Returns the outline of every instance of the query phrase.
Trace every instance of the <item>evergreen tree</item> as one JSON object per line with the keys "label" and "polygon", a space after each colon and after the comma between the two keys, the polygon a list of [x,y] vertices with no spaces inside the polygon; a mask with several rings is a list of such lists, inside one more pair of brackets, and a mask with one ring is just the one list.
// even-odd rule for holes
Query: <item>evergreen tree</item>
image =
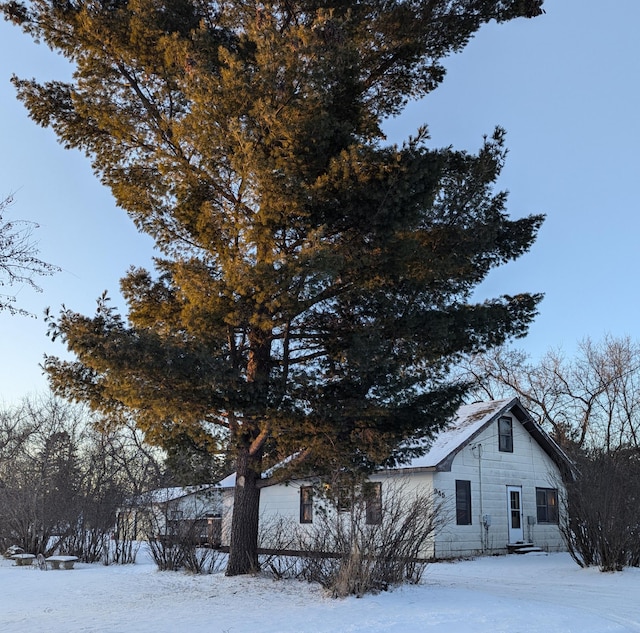
{"label": "evergreen tree", "polygon": [[220,455],[215,444],[211,448],[211,442],[206,438],[204,444],[197,444],[189,433],[185,433],[180,437],[173,437],[170,443],[165,446],[166,452],[166,458],[164,464],[165,469],[164,477],[168,485],[187,486],[202,484],[208,484],[222,480],[228,473],[229,464]]}
{"label": "evergreen tree", "polygon": [[380,123],[437,86],[445,74],[440,60],[463,47],[483,23],[539,15],[543,0],[277,0],[273,1],[141,0],[36,0],[0,3],[5,15],[72,61],[77,69],[70,83],[13,79],[19,95],[36,123],[54,128],[64,146],[85,150],[97,174],[140,229],[153,237],[159,251],[155,273],[131,269],[121,283],[129,311],[126,320],[102,297],[93,318],[65,309],[51,322],[51,335],[61,337],[78,360],[45,359],[51,383],[58,394],[81,400],[110,415],[133,416],[150,441],[167,446],[187,433],[198,446],[229,446],[237,473],[228,574],[244,573],[256,567],[259,496],[264,469],[289,455],[288,472],[343,470],[354,472],[396,463],[423,449],[427,438],[453,415],[465,387],[446,383],[447,369],[462,354],[482,350],[524,333],[541,297],[529,293],[472,304],[470,294],[491,268],[517,257],[529,249],[542,220],[539,215],[511,221],[505,211],[506,194],[492,190],[505,158],[502,129],[486,139],[478,154],[428,147],[425,128],[401,146],[386,145]]}

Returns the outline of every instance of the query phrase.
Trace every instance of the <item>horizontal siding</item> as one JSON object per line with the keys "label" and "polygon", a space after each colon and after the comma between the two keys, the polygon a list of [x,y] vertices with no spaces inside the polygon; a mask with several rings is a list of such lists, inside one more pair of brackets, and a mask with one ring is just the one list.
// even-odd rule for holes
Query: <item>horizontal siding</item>
{"label": "horizontal siding", "polygon": [[[550,551],[564,550],[564,546],[558,526],[535,523],[536,511],[536,487],[558,488],[561,496],[563,492],[557,467],[518,421],[513,417],[513,453],[499,452],[498,446],[497,422],[493,423],[457,454],[453,460],[450,472],[412,472],[408,474],[401,472],[372,475],[371,481],[383,481],[383,492],[393,486],[402,488],[402,494],[433,493],[443,503],[447,518],[446,524],[424,556],[442,558],[506,552],[508,531],[507,486],[522,486],[524,538]],[[300,486],[310,484],[304,480],[262,488],[260,500],[261,521],[263,525],[277,521],[289,522],[302,530],[314,528],[299,524],[299,502]],[[472,513],[472,525],[458,526],[455,522],[455,479],[471,481]],[[233,491],[225,491],[223,502],[223,542],[229,526],[233,497]],[[486,531],[482,524],[482,515],[491,515],[491,525]],[[534,517],[534,524],[528,524],[528,516]]]}
{"label": "horizontal siding", "polygon": [[[536,524],[536,487],[557,488],[562,495],[562,485],[557,467],[514,416],[513,421],[513,453],[500,452],[498,448],[497,423],[493,423],[478,436],[454,458],[450,472],[439,472],[434,475],[434,486],[455,505],[455,479],[471,481],[472,509],[472,526],[457,526],[454,519],[441,534],[436,544],[436,557],[472,555],[478,553],[505,552],[508,541],[508,519],[507,486],[521,486],[522,492],[524,539],[551,551],[563,550],[564,546],[558,525]],[[482,515],[491,516],[491,525],[486,531],[482,525]],[[534,524],[528,524],[528,517],[533,517]]]}

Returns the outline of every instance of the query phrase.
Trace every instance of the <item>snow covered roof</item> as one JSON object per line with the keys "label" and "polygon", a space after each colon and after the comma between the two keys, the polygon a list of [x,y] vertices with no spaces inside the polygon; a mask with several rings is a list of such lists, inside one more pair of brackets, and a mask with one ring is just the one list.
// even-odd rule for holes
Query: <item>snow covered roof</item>
{"label": "snow covered roof", "polygon": [[459,408],[455,418],[441,431],[436,436],[428,452],[406,464],[402,468],[435,468],[452,455],[456,453],[464,446],[491,421],[504,413],[518,402],[516,398],[505,399],[464,405]]}
{"label": "snow covered roof", "polygon": [[575,466],[555,441],[536,423],[517,397],[505,399],[464,405],[460,407],[455,418],[435,437],[428,451],[423,455],[401,466],[396,470],[425,469],[444,471],[450,470],[453,459],[469,442],[494,421],[505,414],[512,414],[558,467],[563,477],[570,479],[575,478]]}
{"label": "snow covered roof", "polygon": [[[463,405],[459,408],[455,418],[442,430],[435,437],[428,451],[423,455],[393,470],[418,469],[449,470],[454,456],[486,427],[499,417],[511,411],[519,421],[564,473],[570,474],[572,469],[571,462],[560,448],[548,434],[534,422],[517,397],[504,399]],[[236,481],[235,471],[216,485],[221,488],[234,488]]]}
{"label": "snow covered roof", "polygon": [[180,487],[169,487],[152,490],[140,496],[140,500],[147,504],[166,503],[194,494],[201,492],[211,492],[216,490],[217,486],[212,484],[203,484],[199,485]]}

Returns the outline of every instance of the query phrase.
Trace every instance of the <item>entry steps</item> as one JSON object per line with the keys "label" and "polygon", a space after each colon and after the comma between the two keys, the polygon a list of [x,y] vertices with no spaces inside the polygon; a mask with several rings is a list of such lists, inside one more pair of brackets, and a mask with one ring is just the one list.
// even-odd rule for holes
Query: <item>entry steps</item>
{"label": "entry steps", "polygon": [[517,542],[515,543],[507,543],[507,549],[509,554],[524,554],[534,552],[541,552],[544,550],[530,542]]}

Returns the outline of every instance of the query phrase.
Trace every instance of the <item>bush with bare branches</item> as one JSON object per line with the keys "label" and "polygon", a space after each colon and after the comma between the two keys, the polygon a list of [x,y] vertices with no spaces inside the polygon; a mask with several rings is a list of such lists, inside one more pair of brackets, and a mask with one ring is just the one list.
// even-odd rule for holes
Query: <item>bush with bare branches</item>
{"label": "bush with bare branches", "polygon": [[221,571],[226,564],[227,560],[226,554],[224,554],[219,550],[208,547],[200,547],[191,542],[185,543],[184,566],[185,570],[194,574],[209,574]]}
{"label": "bush with bare branches", "polygon": [[[373,517],[365,487],[351,495],[347,511],[328,495],[316,511],[312,525],[286,529],[281,523],[277,533],[298,535],[296,548],[301,554],[295,562],[288,557],[283,561],[273,556],[268,567],[278,577],[295,577],[318,583],[335,597],[366,594],[404,583],[416,583],[420,581],[434,535],[444,525],[446,512],[442,500],[428,493],[410,489],[406,484],[388,485],[382,496],[382,502]],[[317,495],[324,494],[320,488]]]}
{"label": "bush with bare branches", "polygon": [[300,536],[297,524],[286,518],[278,516],[261,516],[260,520],[258,541],[261,553],[259,557],[259,568],[269,572],[277,579],[296,577],[300,574],[300,560],[297,552],[300,541]]}
{"label": "bush with bare branches", "polygon": [[157,566],[159,571],[179,571],[184,567],[185,555],[185,549],[183,545],[176,540],[172,540],[165,538],[154,537],[153,535],[149,535],[148,539],[150,552],[153,559]]}
{"label": "bush with bare branches", "polygon": [[147,514],[148,532],[147,537],[151,555],[160,571],[175,571],[184,570],[196,574],[207,574],[219,571],[226,562],[226,558],[220,551],[208,546],[203,546],[202,529],[202,520],[207,515],[203,514],[190,519],[170,520],[165,507],[165,512],[157,514],[151,513]]}
{"label": "bush with bare branches", "polygon": [[115,529],[110,533],[105,535],[103,540],[102,561],[104,565],[117,564],[134,564],[140,547],[140,543],[137,539],[137,535],[135,527],[128,519],[126,512],[117,512]]}
{"label": "bush with bare branches", "polygon": [[640,456],[636,451],[622,450],[613,454],[602,451],[594,451],[580,458],[578,464],[580,473],[578,478],[567,485],[567,506],[561,528],[571,556],[581,567],[598,566],[603,571],[618,571],[628,566],[640,566],[640,466]]}

